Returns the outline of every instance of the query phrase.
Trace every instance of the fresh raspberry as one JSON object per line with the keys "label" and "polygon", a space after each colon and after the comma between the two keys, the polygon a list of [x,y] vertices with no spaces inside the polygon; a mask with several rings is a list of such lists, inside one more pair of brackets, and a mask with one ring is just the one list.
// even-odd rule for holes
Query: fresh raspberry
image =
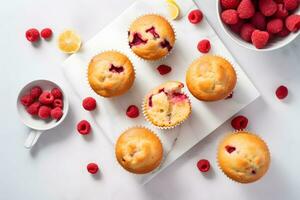
{"label": "fresh raspberry", "polygon": [[37,86],[35,86],[31,88],[30,91],[30,96],[34,99],[38,98],[42,93],[42,91],[41,87]]}
{"label": "fresh raspberry", "polygon": [[221,0],[221,4],[222,8],[227,9],[236,9],[238,6],[240,2],[240,0]]}
{"label": "fresh raspberry", "polygon": [[233,25],[230,25],[231,30],[236,33],[239,34],[242,26],[243,26],[244,22],[243,20],[239,19],[237,23]]}
{"label": "fresh raspberry", "polygon": [[245,116],[239,115],[232,119],[231,124],[232,127],[236,130],[242,130],[246,128],[248,124],[248,120]]}
{"label": "fresh raspberry", "polygon": [[278,99],[281,99],[279,100],[286,98],[288,94],[288,88],[285,86],[282,85],[278,87],[276,91],[276,95]]}
{"label": "fresh raspberry", "polygon": [[279,32],[283,29],[283,24],[284,26],[282,19],[273,19],[269,21],[267,25],[267,31],[270,33],[275,34]]}
{"label": "fresh raspberry", "polygon": [[198,171],[205,172],[209,171],[210,167],[210,163],[209,161],[205,159],[202,159],[198,161],[197,164],[197,168],[200,170]]}
{"label": "fresh raspberry", "polygon": [[255,29],[255,27],[251,24],[247,23],[242,26],[240,34],[241,38],[248,42],[252,41],[251,40],[251,37],[253,32]]}
{"label": "fresh raspberry", "polygon": [[39,40],[40,36],[39,31],[37,29],[33,28],[27,30],[25,35],[27,40],[31,42],[35,42]]}
{"label": "fresh raspberry", "polygon": [[228,145],[225,146],[226,151],[230,154],[236,150],[236,148],[232,146]]}
{"label": "fresh raspberry", "polygon": [[85,110],[91,111],[95,109],[96,107],[96,100],[92,97],[87,97],[82,101],[82,105]]}
{"label": "fresh raspberry", "polygon": [[47,106],[40,106],[39,110],[38,111],[38,116],[42,119],[48,119],[50,117],[51,113],[51,108]]}
{"label": "fresh raspberry", "polygon": [[189,21],[193,24],[197,24],[201,22],[203,18],[203,13],[198,9],[194,10],[193,10],[189,13],[188,17]]}
{"label": "fresh raspberry", "polygon": [[288,11],[292,11],[298,8],[299,4],[299,0],[283,0],[285,7]]}
{"label": "fresh raspberry", "polygon": [[239,20],[237,11],[233,9],[228,9],[230,10],[226,10],[221,13],[221,18],[224,23],[232,25],[237,23],[238,21]]}
{"label": "fresh raspberry", "polygon": [[284,18],[288,16],[289,14],[287,10],[283,4],[277,4],[277,10],[274,16],[277,18]]}
{"label": "fresh raspberry", "polygon": [[170,73],[172,69],[170,66],[163,64],[161,66],[160,64],[157,68],[157,69],[160,74],[160,75],[164,75]]}
{"label": "fresh raspberry", "polygon": [[237,9],[238,14],[241,19],[248,19],[254,16],[255,12],[255,8],[253,2],[250,0],[242,0]]}
{"label": "fresh raspberry", "polygon": [[56,99],[62,99],[63,95],[60,89],[58,88],[53,88],[51,91],[51,93],[54,97]]}
{"label": "fresh raspberry", "polygon": [[58,120],[63,116],[63,112],[61,108],[59,107],[57,107],[51,110],[51,117],[54,119]]}
{"label": "fresh raspberry", "polygon": [[87,168],[88,172],[92,174],[96,174],[98,172],[99,168],[97,164],[95,163],[89,163],[87,166]]}
{"label": "fresh raspberry", "polygon": [[260,49],[266,46],[269,40],[269,36],[270,37],[269,33],[265,31],[255,30],[252,34],[251,39],[253,44],[256,48]]}
{"label": "fresh raspberry", "polygon": [[48,105],[52,104],[54,100],[54,96],[49,92],[48,91],[44,91],[40,96],[39,98],[39,102],[41,102],[43,104]]}
{"label": "fresh raspberry", "polygon": [[40,107],[41,106],[40,102],[35,102],[33,103],[29,106],[26,108],[26,111],[31,115],[37,115]]}
{"label": "fresh raspberry", "polygon": [[80,121],[77,125],[77,130],[80,134],[85,135],[89,134],[91,129],[90,123],[88,121],[84,120]]}
{"label": "fresh raspberry", "polygon": [[62,109],[63,107],[63,101],[60,99],[54,99],[53,104],[52,104],[54,108],[58,107]]}
{"label": "fresh raspberry", "polygon": [[266,28],[266,18],[262,13],[258,12],[256,12],[254,16],[251,18],[251,22],[257,29],[261,30],[265,30]]}
{"label": "fresh raspberry", "polygon": [[131,118],[135,118],[139,116],[139,111],[138,107],[134,105],[130,105],[127,109],[126,111],[126,115]]}
{"label": "fresh raspberry", "polygon": [[283,2],[283,0],[273,0],[278,4],[284,3]]}
{"label": "fresh raspberry", "polygon": [[285,24],[288,30],[292,32],[297,32],[300,28],[300,15],[293,14],[293,15],[288,16],[285,21]]}
{"label": "fresh raspberry", "polygon": [[200,41],[199,42],[197,46],[197,49],[202,53],[207,53],[209,52],[211,48],[210,41],[206,39],[204,39]]}
{"label": "fresh raspberry", "polygon": [[272,0],[259,0],[259,8],[262,14],[266,16],[271,16],[276,13],[277,9],[277,4]]}
{"label": "fresh raspberry", "polygon": [[41,37],[45,39],[49,39],[52,35],[52,30],[49,28],[45,28],[43,29],[42,29],[41,33]]}
{"label": "fresh raspberry", "polygon": [[281,30],[278,34],[277,32],[277,36],[281,37],[285,37],[290,34],[290,32],[284,25],[282,30],[282,32]]}
{"label": "fresh raspberry", "polygon": [[27,106],[31,105],[34,101],[34,99],[30,96],[32,95],[25,95],[21,97],[20,101],[22,104],[23,105],[27,107]]}
{"label": "fresh raspberry", "polygon": [[225,99],[225,100],[233,98],[234,91],[233,93],[233,91],[229,94],[231,95],[228,95]]}

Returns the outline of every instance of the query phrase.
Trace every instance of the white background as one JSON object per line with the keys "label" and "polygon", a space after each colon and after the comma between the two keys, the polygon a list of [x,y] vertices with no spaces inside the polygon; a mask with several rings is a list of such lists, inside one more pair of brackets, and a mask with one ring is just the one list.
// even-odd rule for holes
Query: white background
{"label": "white background", "polygon": [[[28,199],[32,200],[39,199],[49,200],[56,199],[68,200],[97,199],[219,199],[299,199],[300,171],[300,159],[298,154],[300,147],[299,115],[300,111],[300,37],[284,49],[273,52],[259,53],[242,48],[227,37],[217,22],[215,0],[197,0],[198,4],[214,28],[261,93],[262,97],[240,112],[249,118],[249,130],[262,136],[269,145],[272,156],[272,162],[269,171],[265,177],[256,183],[245,185],[235,183],[227,179],[217,167],[215,158],[217,143],[225,133],[232,130],[229,121],[219,128],[174,163],[145,186],[140,186],[125,172],[116,163],[112,146],[96,127],[91,135],[84,137],[78,134],[75,128],[78,121],[82,119],[91,119],[88,113],[81,110],[81,102],[66,83],[60,69],[62,61],[67,57],[57,50],[55,38],[48,42],[43,41],[35,47],[26,41],[24,34],[26,30],[31,27],[43,28],[49,26],[54,30],[55,36],[66,28],[73,28],[81,35],[84,41],[88,40],[135,1],[133,0],[115,0],[105,1],[97,0],[81,1],[39,0],[17,0],[5,1],[1,0],[0,13],[0,69],[1,74],[0,85],[0,159],[0,199]],[[16,111],[16,100],[19,89],[28,82],[40,78],[46,78],[64,85],[69,96],[71,106],[69,115],[62,125],[50,131],[43,135],[35,148],[31,151],[24,149],[23,144],[29,130],[20,123]],[[281,84],[285,84],[290,90],[289,97],[284,101],[277,100],[274,95],[274,90]],[[213,169],[207,174],[203,175],[196,168],[197,161],[203,158],[210,159]],[[89,162],[97,162],[100,167],[101,173],[96,176],[92,176],[84,169]]]}

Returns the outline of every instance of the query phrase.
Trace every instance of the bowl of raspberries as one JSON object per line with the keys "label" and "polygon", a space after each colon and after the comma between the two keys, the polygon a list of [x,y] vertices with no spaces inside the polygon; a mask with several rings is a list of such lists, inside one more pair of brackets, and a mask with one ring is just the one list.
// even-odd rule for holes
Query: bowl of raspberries
{"label": "bowl of raspberries", "polygon": [[261,51],[268,51],[278,49],[288,44],[296,38],[300,33],[300,7],[299,9],[300,0],[217,0],[217,10],[219,14],[219,20],[226,33],[235,41],[239,44],[249,49]]}

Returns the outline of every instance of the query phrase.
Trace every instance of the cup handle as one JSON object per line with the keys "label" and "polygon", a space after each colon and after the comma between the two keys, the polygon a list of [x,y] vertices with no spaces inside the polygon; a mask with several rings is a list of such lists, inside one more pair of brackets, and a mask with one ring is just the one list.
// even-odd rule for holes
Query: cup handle
{"label": "cup handle", "polygon": [[30,149],[35,145],[38,139],[42,133],[42,131],[35,130],[31,130],[24,144],[25,148]]}

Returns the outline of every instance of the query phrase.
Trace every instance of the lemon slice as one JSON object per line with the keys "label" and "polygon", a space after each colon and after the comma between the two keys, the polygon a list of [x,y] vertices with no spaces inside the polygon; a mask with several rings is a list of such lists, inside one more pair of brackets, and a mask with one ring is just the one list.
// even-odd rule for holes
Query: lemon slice
{"label": "lemon slice", "polygon": [[168,9],[170,14],[171,19],[174,20],[178,18],[180,13],[180,11],[179,6],[174,2],[176,1],[171,0],[167,0],[168,5]]}
{"label": "lemon slice", "polygon": [[66,30],[59,35],[58,40],[58,46],[61,51],[65,53],[73,53],[77,52],[80,48],[81,44],[81,40],[80,36],[75,33],[74,31],[70,30]]}

